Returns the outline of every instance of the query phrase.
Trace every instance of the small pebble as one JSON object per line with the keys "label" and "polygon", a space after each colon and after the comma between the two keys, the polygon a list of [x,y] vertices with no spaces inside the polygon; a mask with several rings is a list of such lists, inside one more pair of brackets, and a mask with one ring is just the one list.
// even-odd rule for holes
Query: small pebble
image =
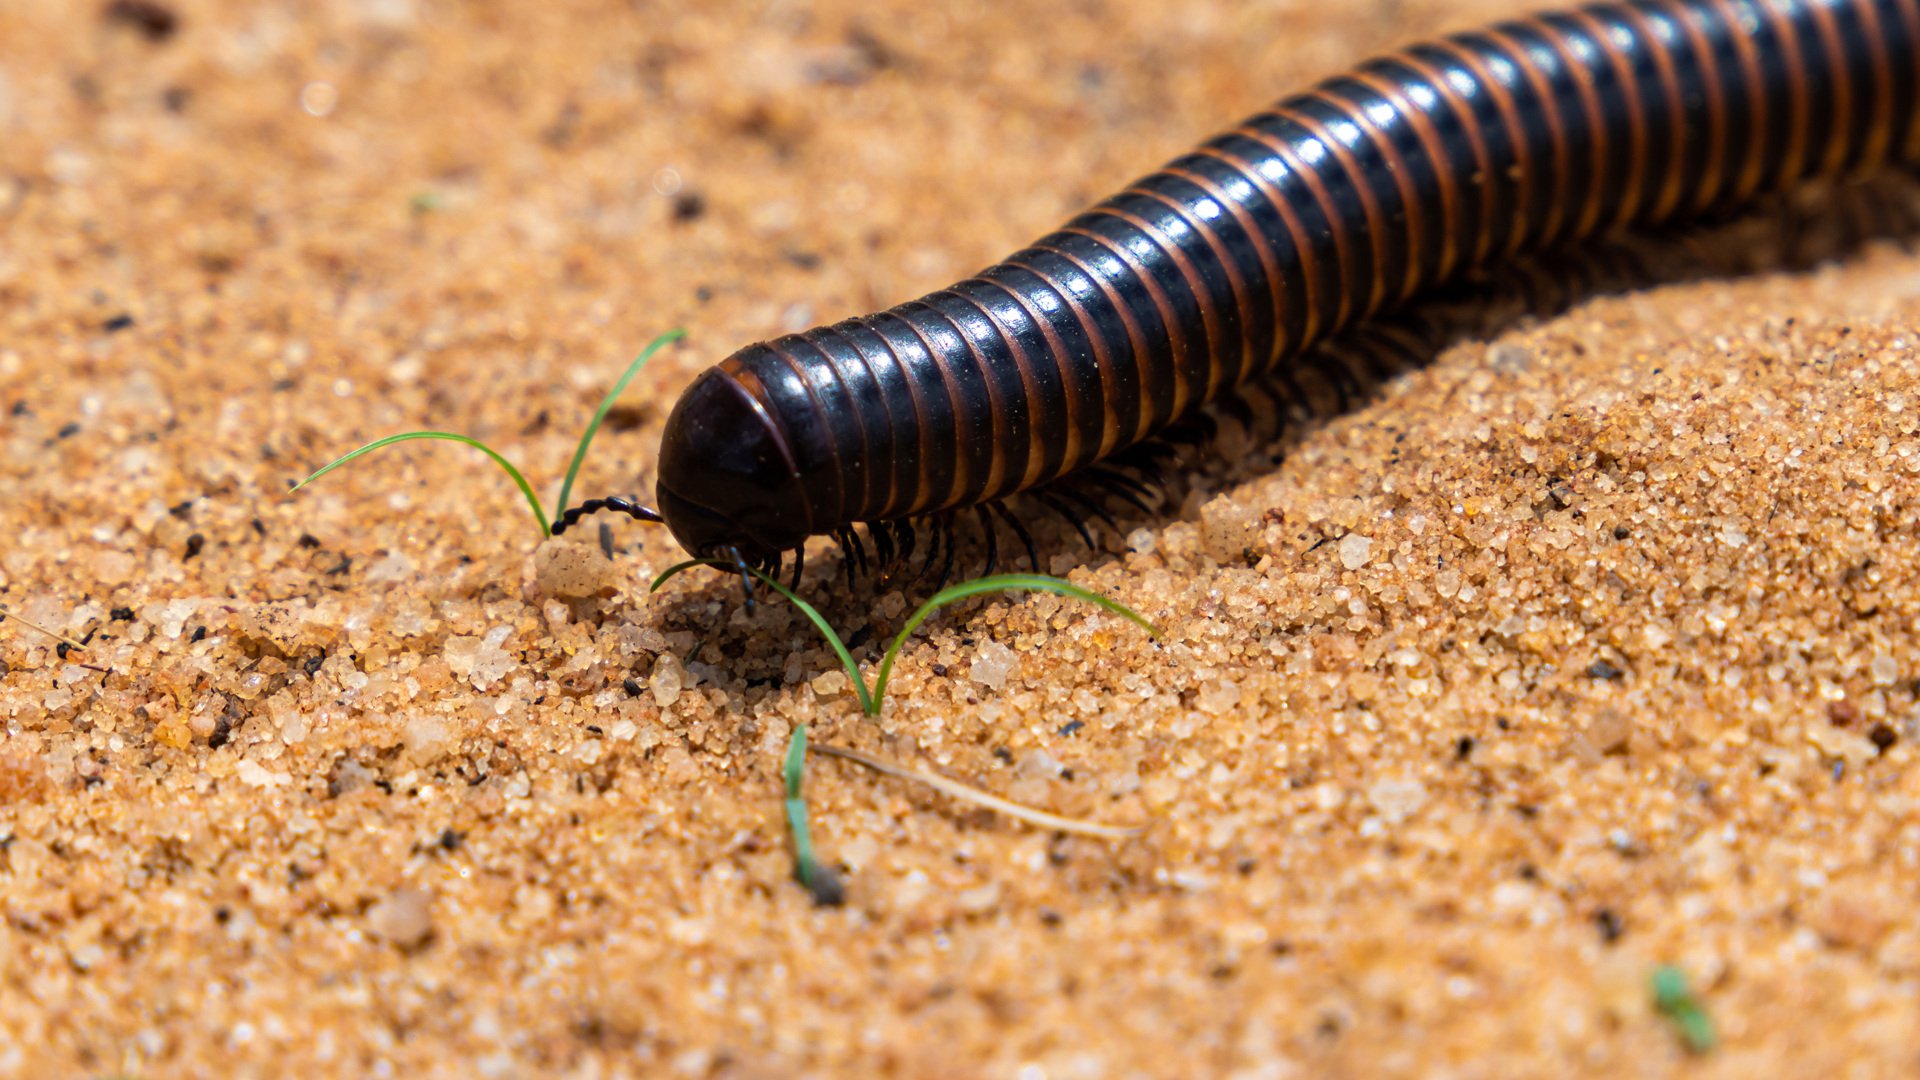
{"label": "small pebble", "polygon": [[618,567],[594,543],[576,542],[570,533],[561,537],[547,538],[534,553],[537,586],[548,595],[571,599],[581,599],[614,591],[619,581]]}
{"label": "small pebble", "polygon": [[1372,539],[1358,533],[1349,533],[1338,543],[1338,553],[1343,566],[1349,570],[1357,570],[1367,565],[1371,559]]}
{"label": "small pebble", "polygon": [[992,690],[1002,690],[1019,660],[1010,648],[996,641],[988,640],[978,643],[967,676],[973,681]]}
{"label": "small pebble", "polygon": [[412,950],[424,944],[433,931],[430,896],[424,890],[405,888],[396,891],[373,905],[368,911],[366,916],[368,931],[405,950]]}
{"label": "small pebble", "polygon": [[648,684],[656,705],[662,708],[670,707],[679,699],[685,682],[685,671],[677,658],[671,654],[662,654],[656,659]]}

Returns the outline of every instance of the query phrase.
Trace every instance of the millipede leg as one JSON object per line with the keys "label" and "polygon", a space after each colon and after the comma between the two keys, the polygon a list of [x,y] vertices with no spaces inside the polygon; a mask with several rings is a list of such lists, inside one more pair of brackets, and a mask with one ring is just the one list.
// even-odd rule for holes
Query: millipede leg
{"label": "millipede leg", "polygon": [[850,549],[858,560],[858,570],[860,575],[865,576],[869,573],[868,555],[865,543],[860,536],[857,526],[849,525],[846,530],[846,534]]}
{"label": "millipede leg", "polygon": [[1119,470],[1101,470],[1107,474],[1113,482],[1128,490],[1133,492],[1143,499],[1153,499],[1156,493],[1148,484]]}
{"label": "millipede leg", "polygon": [[851,544],[844,529],[832,533],[833,540],[841,547],[843,571],[849,591],[853,590],[855,583],[855,570]]}
{"label": "millipede leg", "polygon": [[1089,471],[1087,475],[1092,480],[1101,485],[1103,489],[1144,513],[1151,515],[1153,510],[1143,497],[1146,493],[1145,489],[1124,475],[1105,468],[1097,468]]}
{"label": "millipede leg", "polygon": [[1321,374],[1335,396],[1335,410],[1342,413],[1350,411],[1352,403],[1350,388],[1352,381],[1351,376],[1339,359],[1333,354],[1331,347],[1314,350],[1310,359],[1311,366]]}
{"label": "millipede leg", "polygon": [[1121,531],[1117,522],[1097,501],[1086,496],[1070,487],[1064,487],[1059,490],[1060,497],[1076,504],[1117,533]]}
{"label": "millipede leg", "polygon": [[944,537],[946,551],[938,579],[935,584],[933,592],[937,593],[942,589],[949,576],[953,566],[956,546],[953,534],[953,528],[950,514],[943,514],[937,521],[938,536]]}
{"label": "millipede leg", "polygon": [[991,576],[997,566],[997,530],[992,516],[984,504],[975,507],[976,513],[983,531],[986,544],[986,559],[983,575]]}
{"label": "millipede leg", "polygon": [[805,563],[804,545],[794,548],[794,564],[789,586],[791,590],[798,592]]}
{"label": "millipede leg", "polygon": [[891,531],[884,522],[869,523],[868,532],[874,543],[876,576],[883,580],[894,565],[894,549]]}
{"label": "millipede leg", "polygon": [[995,502],[993,506],[994,511],[1005,520],[1023,545],[1028,556],[1031,569],[1036,573],[1042,573],[1038,559],[1037,552],[1031,536],[1019,519],[1001,502]]}
{"label": "millipede leg", "polygon": [[917,539],[915,526],[910,519],[902,519],[896,523],[897,533],[900,548],[899,555],[903,570],[910,570],[912,557],[914,553]]}
{"label": "millipede leg", "polygon": [[753,575],[737,547],[731,547],[727,549],[734,567],[738,570],[742,581],[745,597],[745,604],[749,612],[753,610],[755,603],[755,596]]}
{"label": "millipede leg", "polygon": [[929,534],[927,547],[919,573],[914,578],[912,583],[916,586],[932,572],[937,564],[937,559],[942,553],[943,544],[950,544],[950,538],[945,533],[943,517],[933,517],[926,520]]}
{"label": "millipede leg", "polygon": [[1076,530],[1088,549],[1092,551],[1096,548],[1092,535],[1082,520],[1071,513],[1066,506],[1052,495],[1044,491],[1031,492],[1034,499],[1057,514]]}

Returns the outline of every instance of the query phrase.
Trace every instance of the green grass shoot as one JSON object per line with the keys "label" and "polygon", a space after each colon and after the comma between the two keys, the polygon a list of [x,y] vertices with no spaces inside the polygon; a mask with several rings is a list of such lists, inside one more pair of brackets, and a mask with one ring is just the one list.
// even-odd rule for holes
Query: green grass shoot
{"label": "green grass shoot", "polygon": [[[400,442],[415,440],[445,440],[459,442],[481,450],[504,470],[521,492],[535,517],[542,539],[551,535],[551,521],[533,488],[519,468],[484,442],[470,436],[446,431],[414,431],[389,436],[366,444],[336,459],[295,484],[288,493],[297,491],[330,472],[370,452]],[[617,400],[638,372],[661,348],[684,337],[684,330],[674,329],[658,336],[632,361],[601,401],[594,415],[582,434],[560,490],[558,507],[563,511],[568,507],[573,485],[594,437]]]}
{"label": "green grass shoot", "polygon": [[1145,618],[1119,602],[1061,579],[1035,574],[1007,574],[979,578],[943,589],[924,603],[913,613],[887,649],[879,667],[872,693],[863,702],[869,715],[878,715],[894,662],[908,638],[924,621],[942,607],[969,597],[989,592],[1029,590],[1050,592],[1097,605],[1132,621],[1157,638],[1158,630]]}
{"label": "green grass shoot", "polygon": [[844,888],[837,875],[818,860],[811,836],[808,811],[803,792],[804,769],[807,745],[807,728],[805,724],[796,725],[791,737],[784,770],[786,796],[785,811],[793,844],[795,863],[795,876],[812,894],[816,903],[822,906],[837,906],[844,901]]}
{"label": "green grass shoot", "polygon": [[520,490],[532,510],[542,537],[549,535],[549,520],[537,495],[521,471],[503,456],[486,444],[470,436],[444,431],[414,431],[385,437],[366,444],[338,458],[295,484],[288,493],[295,492],[330,472],[370,452],[401,442],[415,440],[446,440],[458,442],[477,448],[494,460],[509,476]]}
{"label": "green grass shoot", "polygon": [[587,454],[591,442],[617,400],[638,372],[660,349],[684,337],[685,331],[677,328],[663,333],[650,342],[630,364],[603,398],[581,437],[562,484],[557,505],[562,512],[570,505],[570,497],[575,480]]}
{"label": "green grass shoot", "polygon": [[[869,688],[847,646],[820,611],[763,571],[749,568],[749,572],[790,601],[812,622],[839,657],[867,716],[879,716],[894,662],[911,634],[939,608],[976,595],[1002,591],[1045,591],[1094,604],[1136,623],[1157,639],[1158,631],[1152,623],[1120,602],[1057,578],[1034,574],[1006,574],[979,578],[943,589],[916,609],[885,651],[873,686]],[[708,559],[690,559],[674,565],[659,573],[649,591],[657,591],[670,579],[695,566],[708,565],[731,570],[730,564]]]}
{"label": "green grass shoot", "polygon": [[1717,1046],[1717,1034],[1712,1020],[1703,1003],[1690,988],[1685,972],[1675,965],[1664,965],[1654,971],[1651,981],[1655,1008],[1671,1022],[1687,1049],[1696,1054],[1705,1054]]}

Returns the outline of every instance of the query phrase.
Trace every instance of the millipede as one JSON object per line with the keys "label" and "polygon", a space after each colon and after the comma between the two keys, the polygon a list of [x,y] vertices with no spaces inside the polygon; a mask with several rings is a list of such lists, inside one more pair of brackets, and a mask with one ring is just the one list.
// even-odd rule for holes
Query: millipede
{"label": "millipede", "polygon": [[1140,486],[1112,464],[1256,380],[1287,381],[1319,342],[1465,274],[1587,237],[1706,219],[1816,181],[1854,176],[1920,158],[1920,0],[1627,0],[1529,16],[1407,48],[1364,63],[1250,117],[974,277],[889,310],[745,347],[696,377],[669,414],[658,462],[657,511],[627,499],[595,499],[565,512],[553,532],[606,508],[664,524],[688,552],[738,569],[779,573],[790,551],[797,583],[810,536],[831,535],[864,564],[863,528],[881,560],[912,557],[920,523],[931,526],[922,567],[945,545],[942,580],[952,560],[955,514],[977,513],[991,549],[998,518],[1033,545],[1003,500],[1025,492],[1080,524],[1100,506],[1061,481],[1094,476],[1132,502]]}

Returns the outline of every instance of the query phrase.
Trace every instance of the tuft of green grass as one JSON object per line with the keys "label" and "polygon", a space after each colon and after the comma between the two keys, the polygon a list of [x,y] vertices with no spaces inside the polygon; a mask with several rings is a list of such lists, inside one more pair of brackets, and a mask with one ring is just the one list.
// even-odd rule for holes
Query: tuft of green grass
{"label": "tuft of green grass", "polygon": [[839,906],[845,899],[844,886],[837,875],[818,860],[811,836],[808,810],[803,793],[804,768],[807,744],[807,728],[804,723],[796,726],[791,737],[784,772],[786,794],[785,811],[793,844],[795,861],[795,876],[809,891],[818,906]]}
{"label": "tuft of green grass", "polygon": [[[941,590],[915,610],[885,651],[874,683],[870,689],[848,647],[824,616],[814,607],[784,585],[760,570],[748,568],[754,577],[779,592],[815,625],[839,658],[855,690],[865,714],[878,717],[884,704],[884,696],[894,663],[910,635],[940,608],[975,595],[1004,591],[1045,591],[1092,603],[1132,621],[1157,638],[1160,632],[1147,619],[1118,601],[1057,578],[1034,574],[1005,574],[974,579]],[[695,566],[706,565],[733,570],[730,564],[708,559],[690,559],[674,565],[659,573],[649,591],[657,591],[670,579]]]}
{"label": "tuft of green grass", "polygon": [[1671,1022],[1686,1048],[1694,1054],[1707,1054],[1717,1046],[1717,1034],[1712,1020],[1703,1003],[1690,988],[1685,972],[1676,965],[1663,965],[1654,971],[1651,980],[1655,1008]]}
{"label": "tuft of green grass", "polygon": [[[820,632],[838,656],[867,716],[879,715],[892,665],[910,635],[939,608],[968,597],[995,591],[1020,590],[1048,591],[1093,603],[1137,623],[1157,638],[1159,632],[1148,620],[1117,601],[1056,578],[1017,574],[990,576],[955,585],[936,594],[914,611],[885,653],[874,685],[870,690],[845,642],[818,609],[768,574],[749,567],[754,577],[790,601]],[[957,799],[972,802],[1042,828],[1114,840],[1138,835],[1140,828],[1104,825],[1045,813],[943,777],[913,770],[843,747],[820,746],[820,752],[851,761],[883,774],[924,784]],[[820,864],[814,851],[802,786],[806,746],[806,726],[797,726],[791,739],[785,765],[785,810],[794,849],[796,878],[810,891],[817,905],[836,906],[844,902],[844,885],[830,869]],[[657,576],[649,591],[656,591],[684,571],[703,564],[730,571],[733,565],[711,559],[691,559],[672,565]]]}
{"label": "tuft of green grass", "polygon": [[[288,494],[295,492],[330,472],[368,453],[396,443],[414,440],[449,440],[472,446],[487,454],[515,483],[530,507],[542,540],[551,535],[551,521],[533,488],[519,468],[485,443],[473,437],[451,432],[433,430],[401,433],[370,442],[338,458],[294,484]],[[618,398],[638,372],[662,347],[684,338],[685,330],[676,328],[658,336],[631,362],[603,399],[581,436],[560,490],[558,506],[563,511],[567,508],[573,485],[592,440]]]}
{"label": "tuft of green grass", "polygon": [[[980,578],[944,589],[915,610],[885,653],[874,685],[870,690],[844,641],[818,609],[768,574],[749,567],[754,577],[783,596],[811,621],[839,657],[867,716],[878,716],[891,667],[909,636],[939,608],[965,598],[990,592],[1012,590],[1048,591],[1093,603],[1137,623],[1157,638],[1159,632],[1149,621],[1121,603],[1062,580],[1038,575],[1009,574]],[[820,746],[820,752],[848,760],[886,775],[924,784],[950,796],[992,809],[1041,828],[1113,840],[1135,836],[1141,831],[1138,827],[1111,826],[1048,814],[940,776],[913,770],[844,747]],[[796,879],[809,890],[817,906],[838,906],[845,902],[845,887],[838,875],[819,861],[813,842],[803,785],[808,729],[803,723],[793,730],[783,769],[785,789],[784,808],[793,847]],[[703,564],[732,571],[733,565],[711,559],[689,559],[667,568],[656,577],[649,591],[656,591],[684,571]]]}

